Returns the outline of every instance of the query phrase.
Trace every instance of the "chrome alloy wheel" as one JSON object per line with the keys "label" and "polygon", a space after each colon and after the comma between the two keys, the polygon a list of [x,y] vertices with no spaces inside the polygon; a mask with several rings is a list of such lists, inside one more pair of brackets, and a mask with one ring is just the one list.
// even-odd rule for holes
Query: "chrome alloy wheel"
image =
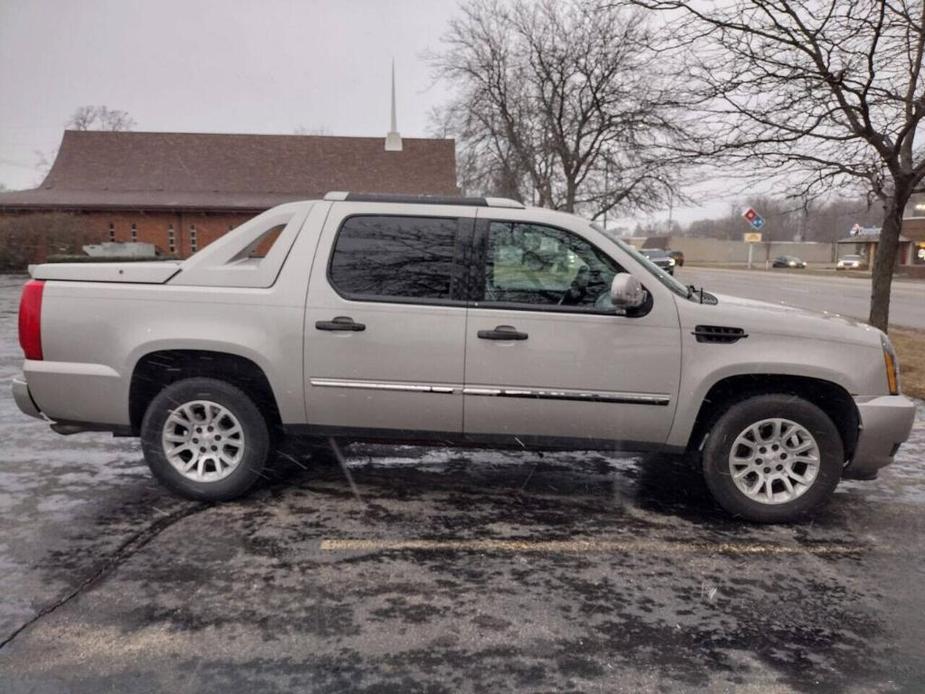
{"label": "chrome alloy wheel", "polygon": [[748,498],[759,503],[772,505],[790,502],[802,495],[812,486],[820,470],[820,451],[814,438],[804,427],[790,420],[779,418],[770,418],[753,423],[738,435],[731,448],[729,456],[729,469],[736,487]]}
{"label": "chrome alloy wheel", "polygon": [[163,449],[168,462],[185,477],[195,482],[213,482],[223,479],[233,472],[242,460],[245,448],[245,442],[243,430],[237,418],[225,407],[214,402],[203,400],[186,402],[172,410],[165,421],[162,434]]}

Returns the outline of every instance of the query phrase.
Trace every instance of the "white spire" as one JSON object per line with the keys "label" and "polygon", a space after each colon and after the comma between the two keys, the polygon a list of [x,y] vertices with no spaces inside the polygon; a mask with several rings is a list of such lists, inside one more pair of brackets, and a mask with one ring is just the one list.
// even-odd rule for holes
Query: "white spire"
{"label": "white spire", "polygon": [[401,151],[403,148],[400,134],[397,129],[396,103],[395,88],[395,63],[393,57],[391,69],[391,127],[386,137],[385,146],[385,151]]}

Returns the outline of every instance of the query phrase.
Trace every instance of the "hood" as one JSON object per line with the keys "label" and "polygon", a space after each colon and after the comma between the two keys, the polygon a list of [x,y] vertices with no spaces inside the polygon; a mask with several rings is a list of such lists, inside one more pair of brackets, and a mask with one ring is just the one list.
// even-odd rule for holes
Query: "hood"
{"label": "hood", "polygon": [[819,312],[792,306],[782,303],[773,303],[714,293],[718,300],[717,305],[691,304],[698,309],[690,316],[695,324],[720,325],[743,328],[750,334],[776,335],[869,345],[880,349],[881,331],[857,320],[829,312]]}

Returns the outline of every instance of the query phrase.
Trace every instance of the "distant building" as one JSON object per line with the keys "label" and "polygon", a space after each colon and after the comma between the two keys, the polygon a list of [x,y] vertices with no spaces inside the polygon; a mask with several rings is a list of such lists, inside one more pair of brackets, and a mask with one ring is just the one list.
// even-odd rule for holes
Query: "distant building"
{"label": "distant building", "polygon": [[[925,188],[913,194],[905,210],[897,252],[897,265],[901,267],[918,266],[925,267]],[[849,232],[847,236],[837,241],[839,255],[854,254],[863,256],[871,268],[881,232],[880,227],[862,227],[856,225]]]}
{"label": "distant building", "polygon": [[909,251],[910,255],[907,264],[925,266],[925,188],[921,188],[913,194],[905,209],[902,230],[902,234],[910,240],[911,244]]}
{"label": "distant building", "polygon": [[280,203],[320,197],[332,190],[363,192],[457,195],[454,140],[402,138],[392,131],[388,145],[382,137],[362,137],[134,132],[65,131],[56,159],[43,183],[34,190],[0,193],[0,217],[49,212],[66,212],[84,216],[88,230],[101,242],[147,242],[155,245],[160,253],[186,257],[253,216]]}

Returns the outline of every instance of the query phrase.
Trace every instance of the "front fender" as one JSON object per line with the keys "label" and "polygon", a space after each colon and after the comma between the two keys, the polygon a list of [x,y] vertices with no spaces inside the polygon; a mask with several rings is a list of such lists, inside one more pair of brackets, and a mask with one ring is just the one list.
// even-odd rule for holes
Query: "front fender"
{"label": "front fender", "polygon": [[765,377],[784,376],[811,378],[835,384],[851,395],[876,393],[883,376],[882,355],[868,346],[809,339],[753,334],[749,338],[733,344],[697,343],[693,338],[685,341],[682,360],[682,376],[678,407],[667,442],[671,446],[686,447],[706,396],[714,386],[725,379],[736,376],[761,376]]}

